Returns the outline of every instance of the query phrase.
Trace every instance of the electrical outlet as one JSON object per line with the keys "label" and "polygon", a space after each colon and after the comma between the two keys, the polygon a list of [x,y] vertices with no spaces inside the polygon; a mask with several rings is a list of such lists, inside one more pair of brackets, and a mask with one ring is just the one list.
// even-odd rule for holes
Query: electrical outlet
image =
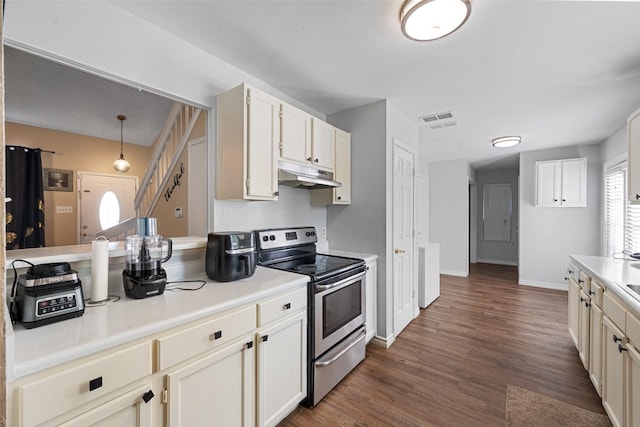
{"label": "electrical outlet", "polygon": [[56,213],[61,214],[72,214],[73,212],[73,207],[71,206],[56,206]]}
{"label": "electrical outlet", "polygon": [[327,228],[323,227],[321,229],[321,237],[326,238],[326,229]]}
{"label": "electrical outlet", "polygon": [[176,207],[175,210],[175,217],[178,218],[182,218],[183,216],[183,209],[180,207]]}

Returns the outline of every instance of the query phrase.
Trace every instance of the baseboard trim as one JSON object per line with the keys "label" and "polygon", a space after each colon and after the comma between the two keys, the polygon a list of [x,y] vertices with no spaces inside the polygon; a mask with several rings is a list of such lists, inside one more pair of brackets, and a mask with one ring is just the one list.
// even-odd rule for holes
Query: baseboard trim
{"label": "baseboard trim", "polygon": [[559,290],[564,291],[568,291],[568,284],[560,284],[544,282],[540,282],[525,280],[519,280],[518,283],[520,285],[535,287],[549,289]]}
{"label": "baseboard trim", "polygon": [[497,264],[497,265],[518,266],[518,263],[515,261],[502,260],[492,259],[484,259],[478,258],[477,263]]}
{"label": "baseboard trim", "polygon": [[441,268],[440,273],[441,274],[453,276],[464,277],[468,277],[468,272],[464,272],[447,270],[442,270]]}
{"label": "baseboard trim", "polygon": [[394,343],[395,339],[394,335],[390,335],[390,336],[385,338],[376,335],[370,342],[370,344],[372,344],[378,347],[387,348],[388,348]]}

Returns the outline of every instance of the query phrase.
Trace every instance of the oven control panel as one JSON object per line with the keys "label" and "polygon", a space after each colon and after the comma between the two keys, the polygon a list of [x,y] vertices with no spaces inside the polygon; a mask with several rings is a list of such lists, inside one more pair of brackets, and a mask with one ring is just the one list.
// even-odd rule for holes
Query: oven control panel
{"label": "oven control panel", "polygon": [[303,228],[283,229],[278,229],[262,230],[256,231],[256,240],[259,248],[263,250],[280,248],[294,246],[302,244],[317,243],[317,235],[314,227],[301,227]]}

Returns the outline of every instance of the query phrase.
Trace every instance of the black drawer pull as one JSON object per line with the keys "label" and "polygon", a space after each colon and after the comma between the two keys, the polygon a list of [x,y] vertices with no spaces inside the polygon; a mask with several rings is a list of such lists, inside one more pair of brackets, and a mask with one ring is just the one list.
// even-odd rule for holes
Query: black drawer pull
{"label": "black drawer pull", "polygon": [[268,335],[265,335],[261,337],[262,342],[267,342],[268,340]]}
{"label": "black drawer pull", "polygon": [[222,336],[222,331],[220,330],[221,331],[217,331],[210,335],[210,341],[213,341],[221,338]]}
{"label": "black drawer pull", "polygon": [[89,381],[89,391],[92,391],[102,387],[103,383],[103,379],[102,376],[99,377]]}
{"label": "black drawer pull", "polygon": [[246,349],[251,349],[253,346],[253,341],[249,341],[251,342],[247,342],[246,345]]}
{"label": "black drawer pull", "polygon": [[143,394],[142,398],[145,403],[147,403],[155,396],[151,389],[145,393]]}
{"label": "black drawer pull", "polygon": [[283,310],[289,310],[291,307],[291,303],[286,303],[285,305],[284,303]]}
{"label": "black drawer pull", "polygon": [[629,351],[626,348],[622,347],[622,346],[620,343],[618,346],[618,350],[621,354],[624,351]]}
{"label": "black drawer pull", "polygon": [[613,337],[613,341],[614,343],[619,342],[623,341],[622,340],[622,338],[618,338],[614,333]]}

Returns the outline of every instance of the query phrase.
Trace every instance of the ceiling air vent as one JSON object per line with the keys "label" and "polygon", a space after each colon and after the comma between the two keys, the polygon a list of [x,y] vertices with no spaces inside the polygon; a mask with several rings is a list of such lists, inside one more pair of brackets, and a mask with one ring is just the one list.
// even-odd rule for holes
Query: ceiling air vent
{"label": "ceiling air vent", "polygon": [[428,125],[432,129],[438,129],[457,125],[457,121],[453,120],[454,116],[451,111],[441,113],[424,116],[419,118],[422,122]]}

